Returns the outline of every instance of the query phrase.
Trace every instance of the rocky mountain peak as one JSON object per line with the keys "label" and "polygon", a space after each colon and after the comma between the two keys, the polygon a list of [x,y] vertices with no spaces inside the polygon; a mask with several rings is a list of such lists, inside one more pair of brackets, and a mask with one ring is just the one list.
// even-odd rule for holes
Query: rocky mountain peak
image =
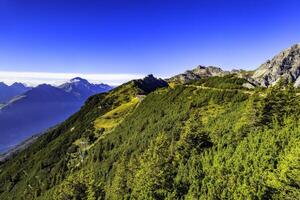
{"label": "rocky mountain peak", "polygon": [[134,82],[138,87],[140,89],[144,92],[141,93],[148,93],[153,91],[158,88],[167,87],[168,85],[169,84],[165,81],[161,79],[159,79],[155,77],[151,74],[149,74],[149,75],[142,79],[134,80]]}
{"label": "rocky mountain peak", "polygon": [[153,74],[151,74],[147,75],[147,76],[143,78],[143,81],[155,81],[159,79],[155,78]]}
{"label": "rocky mountain peak", "polygon": [[170,82],[176,82],[185,83],[193,80],[197,80],[202,78],[203,77],[222,76],[229,74],[231,72],[226,71],[223,71],[220,67],[212,66],[207,66],[207,67],[200,65],[197,66],[197,67],[191,70],[187,70],[187,71],[181,74],[174,76],[167,80]]}
{"label": "rocky mountain peak", "polygon": [[300,86],[300,77],[299,79],[300,73],[300,44],[296,44],[281,52],[274,57],[270,60],[267,61],[258,68],[253,75],[253,77],[257,82],[260,85],[264,87],[269,87],[267,86],[273,85],[279,80],[283,78],[286,81],[294,83],[295,86],[298,87]]}
{"label": "rocky mountain peak", "polygon": [[222,70],[220,67],[210,66],[207,67],[199,65],[200,66],[198,66],[194,69],[191,71],[197,75],[204,76],[212,76],[225,75],[223,74],[228,72]]}

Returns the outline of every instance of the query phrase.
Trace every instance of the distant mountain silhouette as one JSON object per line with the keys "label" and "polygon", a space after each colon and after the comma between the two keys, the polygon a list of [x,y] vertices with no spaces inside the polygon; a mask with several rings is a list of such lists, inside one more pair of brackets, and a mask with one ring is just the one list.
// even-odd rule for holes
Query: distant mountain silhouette
{"label": "distant mountain silhouette", "polygon": [[5,103],[12,99],[12,98],[21,94],[31,89],[31,88],[26,86],[21,83],[15,83],[10,86],[9,86],[2,82],[0,82],[0,103]]}
{"label": "distant mountain silhouette", "polygon": [[9,101],[5,106],[0,109],[0,131],[1,135],[0,142],[0,152],[6,150],[33,135],[41,132],[63,121],[80,109],[80,108],[88,97],[95,94],[108,91],[111,87],[103,84],[99,85],[90,84],[89,82],[83,79],[76,78],[61,86],[57,87],[45,84],[40,85]]}

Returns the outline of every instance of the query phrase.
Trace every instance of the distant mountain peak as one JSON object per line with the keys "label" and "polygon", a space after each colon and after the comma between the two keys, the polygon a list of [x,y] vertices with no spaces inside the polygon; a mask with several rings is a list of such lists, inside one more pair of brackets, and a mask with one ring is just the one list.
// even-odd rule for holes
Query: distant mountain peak
{"label": "distant mountain peak", "polygon": [[16,82],[14,83],[9,87],[21,89],[25,88],[29,88],[24,84],[19,82]]}
{"label": "distant mountain peak", "polygon": [[72,79],[71,78],[70,83],[82,83],[86,84],[89,83],[87,80],[80,77],[76,77]]}
{"label": "distant mountain peak", "polygon": [[220,76],[226,75],[230,73],[231,72],[225,71],[223,71],[220,67],[212,66],[207,66],[199,65],[192,69],[193,70],[188,70],[185,72],[181,74],[176,75],[167,80],[170,82],[177,82],[184,83],[189,82],[193,80],[197,80],[203,78],[203,77]]}
{"label": "distant mountain peak", "polygon": [[72,78],[71,81],[85,81],[87,80],[80,77],[74,77],[76,78]]}
{"label": "distant mountain peak", "polygon": [[19,82],[15,82],[10,86],[25,86],[23,83]]}
{"label": "distant mountain peak", "polygon": [[39,88],[53,88],[55,87],[49,84],[41,84],[37,86],[36,89]]}
{"label": "distant mountain peak", "polygon": [[5,82],[0,82],[0,87],[7,87],[9,86],[4,83]]}
{"label": "distant mountain peak", "polygon": [[106,92],[112,89],[112,87],[108,85],[104,84],[93,84],[87,81],[87,80],[80,77],[75,77],[69,81],[59,86],[59,88],[69,93],[71,93],[79,98],[84,100],[90,96],[99,93]]}

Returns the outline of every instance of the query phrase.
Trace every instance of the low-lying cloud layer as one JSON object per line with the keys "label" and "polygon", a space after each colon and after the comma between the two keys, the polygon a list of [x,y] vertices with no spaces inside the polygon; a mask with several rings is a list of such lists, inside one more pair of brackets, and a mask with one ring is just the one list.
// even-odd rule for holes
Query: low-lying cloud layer
{"label": "low-lying cloud layer", "polygon": [[21,82],[26,84],[30,86],[35,86],[44,83],[55,85],[61,84],[71,79],[76,77],[80,77],[86,79],[92,83],[105,83],[111,85],[119,85],[130,80],[135,79],[142,78],[144,75],[132,74],[92,74],[70,73],[59,73],[37,72],[16,72],[0,71],[0,82],[4,82],[7,84],[11,84],[15,82]]}

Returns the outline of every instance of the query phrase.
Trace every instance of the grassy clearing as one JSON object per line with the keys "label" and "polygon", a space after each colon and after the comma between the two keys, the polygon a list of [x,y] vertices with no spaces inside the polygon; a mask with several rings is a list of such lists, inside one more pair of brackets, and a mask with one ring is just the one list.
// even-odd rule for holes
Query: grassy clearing
{"label": "grassy clearing", "polygon": [[125,117],[138,103],[140,101],[138,97],[134,97],[130,102],[126,103],[123,104],[116,108],[112,110],[100,117],[95,120],[95,126],[96,130],[103,128],[106,129],[111,129],[118,125]]}

